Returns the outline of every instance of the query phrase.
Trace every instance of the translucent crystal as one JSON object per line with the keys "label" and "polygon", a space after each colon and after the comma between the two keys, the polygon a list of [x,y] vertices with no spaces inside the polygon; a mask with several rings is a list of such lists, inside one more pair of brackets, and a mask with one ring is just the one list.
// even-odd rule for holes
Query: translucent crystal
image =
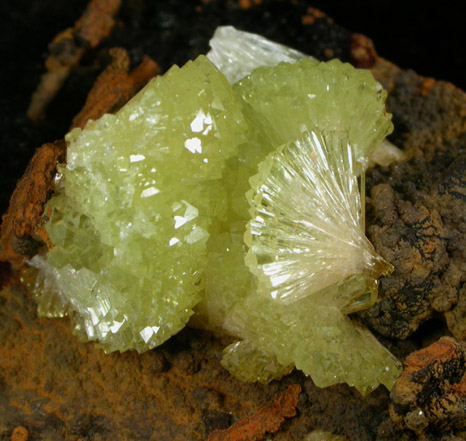
{"label": "translucent crystal", "polygon": [[308,434],[306,436],[303,441],[346,441],[347,438],[344,436],[336,435],[329,432],[319,430],[315,430]]}
{"label": "translucent crystal", "polygon": [[[64,179],[45,209],[52,214],[46,228],[54,246],[48,253],[46,259],[39,257],[31,263],[42,269],[39,283],[47,283],[38,298],[40,312],[54,315],[68,313],[73,317],[77,332],[97,341],[107,351],[133,349],[143,351],[160,344],[183,327],[192,313],[192,308],[199,300],[200,278],[206,263],[206,246],[212,224],[224,219],[226,210],[225,193],[221,182],[226,160],[237,153],[237,145],[244,142],[247,128],[238,102],[228,82],[204,56],[180,68],[175,66],[165,75],[154,80],[115,115],[106,115],[95,122],[89,122],[83,131],[77,129],[67,135],[68,151]],[[53,287],[54,297],[47,293],[47,287]]]}
{"label": "translucent crystal", "polygon": [[[322,387],[346,381],[365,394],[382,383],[391,388],[400,369],[398,361],[362,326],[347,315],[373,303],[377,294],[376,277],[387,267],[364,237],[363,216],[356,175],[363,179],[367,155],[391,129],[390,117],[384,110],[385,93],[370,74],[336,61],[324,63],[302,58],[302,54],[252,35],[240,33],[240,44],[227,40],[238,31],[229,29],[213,43],[212,59],[232,78],[249,74],[232,87],[227,79],[203,56],[154,80],[122,109],[67,135],[68,157],[54,195],[46,208],[47,230],[54,247],[45,255],[34,258],[32,264],[40,269],[36,291],[41,315],[72,317],[77,334],[96,342],[107,351],[133,349],[143,351],[159,345],[191,320],[191,324],[234,336],[239,340],[225,349],[222,364],[241,380],[267,382],[285,375],[295,365]],[[277,277],[268,270],[278,262]],[[223,45],[226,56],[222,59],[218,48]],[[352,151],[363,166],[355,166]]]}
{"label": "translucent crystal", "polygon": [[[271,67],[283,62],[293,63],[304,58],[315,61],[315,58],[288,47],[269,40],[259,35],[238,30],[231,26],[221,26],[216,29],[213,37],[209,42],[211,49],[206,55],[220,71],[226,76],[230,83],[235,83],[260,67]],[[392,162],[404,160],[404,153],[384,139],[380,145],[373,150],[369,157],[369,164],[374,163],[385,166]]]}
{"label": "translucent crystal", "polygon": [[217,28],[212,38],[209,42],[211,49],[207,54],[207,58],[225,75],[230,83],[234,83],[252,72],[257,68],[263,66],[274,66],[282,62],[287,62],[292,63],[304,57],[312,58],[298,51],[288,47],[271,41],[259,35],[243,31],[238,30],[232,26],[222,26]]}
{"label": "translucent crystal", "polygon": [[[240,379],[262,381],[282,376],[286,367],[292,364],[311,377],[316,385],[323,387],[344,381],[366,394],[382,383],[391,389],[400,371],[400,364],[363,326],[349,318],[347,314],[371,306],[376,296],[376,277],[391,268],[376,253],[365,237],[360,214],[361,204],[357,182],[353,169],[353,152],[345,132],[331,133],[308,133],[270,153],[259,166],[259,172],[250,179],[252,189],[247,196],[252,206],[246,241],[250,248],[245,258],[246,249],[240,235],[231,231],[212,236],[209,242],[209,261],[205,275],[205,298],[197,307],[198,314],[207,314],[206,326],[242,338],[241,342],[226,349],[221,363]],[[263,271],[262,262],[276,264],[280,270],[274,296],[269,275]],[[252,271],[245,271],[245,259]]]}
{"label": "translucent crystal", "polygon": [[406,160],[407,156],[404,151],[401,150],[393,144],[386,139],[384,139],[380,145],[373,151],[370,157],[370,162],[387,167],[392,163]]}
{"label": "translucent crystal", "polygon": [[350,65],[335,59],[326,63],[314,61],[305,58],[293,64],[283,63],[271,68],[259,68],[235,85],[235,91],[246,103],[245,114],[257,123],[254,129],[262,133],[255,135],[263,142],[272,142],[276,147],[299,137],[303,132],[316,129],[322,131],[347,131],[355,152],[355,157],[358,162],[367,165],[369,155],[392,130],[391,115],[386,113],[384,104],[386,96],[386,92],[369,71],[356,69]]}
{"label": "translucent crystal", "polygon": [[286,366],[281,365],[273,354],[268,354],[258,348],[253,346],[245,341],[240,341],[227,346],[224,350],[224,354],[221,363],[227,369],[238,378],[245,382],[253,382],[257,381],[263,384],[267,384],[274,379],[278,379],[285,375],[289,374],[294,368],[293,364]]}
{"label": "translucent crystal", "polygon": [[[386,350],[365,327],[352,320],[338,307],[342,293],[351,298],[362,297],[374,288],[374,281],[360,276],[351,278],[325,289],[315,299],[312,295],[287,305],[257,294],[257,279],[250,273],[246,276],[240,265],[245,250],[234,236],[225,235],[224,240],[229,256],[221,260],[220,264],[206,269],[206,275],[214,276],[216,283],[211,285],[207,292],[209,309],[207,324],[210,330],[220,328],[223,332],[241,338],[246,346],[230,347],[225,350],[222,364],[243,381],[263,381],[281,377],[285,368],[292,364],[311,377],[317,386],[322,387],[343,382],[355,387],[365,395],[382,383],[391,389],[402,367],[397,359]],[[254,349],[263,355],[260,364],[255,355],[251,364],[248,360]],[[224,294],[223,302],[217,310],[214,297]],[[202,312],[202,303],[196,307],[198,314]],[[266,375],[263,366],[267,366]]]}
{"label": "translucent crystal", "polygon": [[[270,154],[259,166],[259,173],[250,179],[252,190],[246,195],[251,207],[250,212],[251,217],[246,230],[245,241],[249,248],[245,259],[250,271],[258,277],[258,292],[284,303],[289,303],[316,293],[353,275],[364,274],[375,279],[392,269],[378,254],[364,234],[364,222],[361,218],[361,201],[353,157],[353,150],[345,132],[308,132],[297,141],[285,145]],[[368,305],[360,304],[362,310]]]}
{"label": "translucent crystal", "polygon": [[[312,199],[332,188],[337,207],[330,205],[321,212],[337,222],[333,230],[338,238],[343,223],[346,234],[351,228],[350,239],[346,238],[347,257],[359,257],[355,262],[342,259],[347,271],[343,278],[336,266],[328,274],[320,272],[316,277],[326,281],[327,289],[319,282],[311,299],[304,298],[310,292],[298,293],[293,299],[304,297],[292,304],[280,305],[273,301],[267,286],[270,279],[262,278],[262,283],[249,271],[244,258],[247,251],[243,238],[250,216],[248,202],[244,195],[250,188],[249,179],[256,174],[258,165],[281,144],[295,140],[311,128],[322,126],[325,131],[343,132],[363,163],[367,162],[366,154],[392,129],[391,116],[384,111],[385,94],[369,73],[360,71],[335,60],[329,64],[303,60],[293,65],[284,63],[272,68],[260,68],[233,87],[244,103],[243,110],[250,127],[247,144],[239,147],[238,156],[229,159],[225,177],[228,202],[227,221],[208,239],[209,261],[205,271],[203,297],[196,307],[197,315],[191,323],[217,332],[221,331],[243,339],[241,345],[228,347],[221,363],[240,379],[261,381],[282,376],[285,368],[293,363],[307,374],[320,386],[348,382],[365,394],[382,382],[390,389],[400,371],[400,364],[365,328],[349,319],[346,314],[369,307],[375,300],[377,292],[375,277],[383,272],[383,266],[364,236],[364,219],[356,177],[365,167],[361,164],[356,165],[346,154],[347,167],[343,177],[335,176],[334,185],[326,181],[325,154],[321,153],[321,184]],[[276,241],[272,248],[292,255],[293,250],[285,249],[292,244]],[[296,206],[288,215],[293,216],[303,209],[305,202],[293,196]],[[249,252],[248,263],[257,276],[260,270]],[[342,280],[367,265],[366,276],[359,275]],[[277,159],[276,167],[285,173],[286,164]],[[326,266],[326,261],[311,259],[321,269]],[[350,222],[347,227],[341,213],[342,206]],[[299,285],[303,280],[289,279],[289,285]],[[343,148],[341,143],[333,143],[330,149]],[[333,241],[333,256],[339,251]],[[278,186],[275,193],[280,196],[282,187]],[[346,178],[346,187],[342,188],[342,179]],[[316,92],[313,97],[307,96],[311,91]],[[328,76],[328,88],[323,84]],[[363,137],[370,134],[368,143]],[[300,194],[310,191],[303,188]],[[332,309],[323,308],[328,303]],[[339,155],[342,162],[346,156]],[[330,157],[327,162],[337,160]]]}

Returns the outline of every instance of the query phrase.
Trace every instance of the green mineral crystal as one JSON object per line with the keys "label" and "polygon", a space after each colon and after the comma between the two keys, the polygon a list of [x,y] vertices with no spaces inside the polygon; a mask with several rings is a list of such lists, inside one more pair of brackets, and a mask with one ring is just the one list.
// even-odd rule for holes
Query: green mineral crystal
{"label": "green mineral crystal", "polygon": [[303,440],[304,441],[345,441],[346,437],[344,436],[336,435],[326,431],[315,430],[308,434],[306,436]]}
{"label": "green mineral crystal", "polygon": [[[251,219],[246,230],[245,241],[249,248],[245,259],[250,270],[258,279],[258,293],[284,303],[290,303],[310,295],[319,295],[323,289],[332,286],[346,278],[360,274],[365,274],[375,279],[391,270],[389,265],[378,255],[364,234],[364,222],[361,218],[361,202],[353,155],[354,147],[350,143],[346,132],[317,132],[312,131],[295,141],[280,147],[269,155],[259,166],[257,175],[250,178],[251,191],[246,194],[251,207],[250,212]],[[366,309],[368,305],[359,305],[361,309]],[[338,305],[341,309],[350,305]]]}
{"label": "green mineral crystal", "polygon": [[[215,253],[206,269],[207,311],[197,310],[206,316],[211,329],[220,327],[229,334],[242,338],[242,342],[226,348],[222,364],[245,382],[254,377],[257,381],[282,376],[286,366],[293,364],[312,378],[315,384],[322,387],[341,382],[354,386],[364,394],[383,383],[390,388],[396,379],[400,368],[398,361],[360,324],[351,320],[346,314],[370,306],[375,298],[375,279],[390,268],[375,252],[365,236],[359,214],[361,206],[356,178],[352,170],[353,152],[346,133],[330,133],[326,135],[310,132],[270,153],[259,166],[259,173],[249,179],[253,190],[248,193],[251,218],[246,228],[245,243],[249,248],[244,259],[246,249],[239,236],[223,233],[214,245]],[[240,268],[244,261],[251,271]]]}
{"label": "green mineral crystal", "polygon": [[314,129],[322,131],[347,131],[354,147],[356,160],[365,165],[370,154],[394,128],[390,120],[391,116],[386,113],[384,104],[386,96],[386,92],[369,71],[355,69],[350,65],[335,59],[325,63],[305,58],[293,64],[283,63],[271,68],[259,68],[235,85],[235,91],[245,102],[245,113],[256,121],[255,130],[261,132],[259,136],[262,142],[272,142],[277,146],[295,139],[304,132]]}
{"label": "green mineral crystal", "polygon": [[[364,236],[363,204],[357,177],[363,178],[368,155],[393,128],[384,107],[385,92],[370,74],[333,59],[329,64],[301,58],[302,54],[259,38],[259,52],[278,51],[269,63],[232,85],[208,59],[202,56],[153,80],[115,115],[107,115],[67,134],[68,152],[53,196],[46,207],[46,228],[53,246],[45,255],[35,257],[31,264],[39,269],[36,292],[41,315],[72,317],[77,335],[97,342],[106,351],[135,349],[141,352],[157,346],[179,330],[190,320],[192,325],[235,336],[239,340],[225,349],[222,364],[241,380],[267,382],[287,374],[295,365],[322,387],[346,381],[365,394],[381,383],[391,388],[399,371],[399,362],[361,325],[347,315],[371,305],[377,296],[377,277],[389,268]],[[237,72],[228,71],[228,78],[243,77],[254,63]],[[284,56],[300,61],[277,64]]]}
{"label": "green mineral crystal", "polygon": [[[63,171],[63,180],[47,207],[52,213],[46,228],[54,247],[47,253],[46,261],[38,257],[33,264],[46,270],[48,283],[54,285],[52,290],[46,289],[37,297],[41,313],[63,314],[67,312],[74,318],[77,331],[98,342],[106,351],[134,349],[143,351],[158,345],[184,327],[200,297],[200,279],[206,264],[206,246],[212,224],[224,219],[226,210],[225,193],[221,180],[226,160],[237,153],[237,145],[244,142],[247,128],[238,102],[225,78],[204,56],[180,68],[175,66],[165,75],[154,80],[115,115],[106,115],[97,121],[88,123],[84,130],[76,129],[67,135],[67,164]],[[50,310],[49,305],[60,305]]]}
{"label": "green mineral crystal", "polygon": [[[235,85],[234,90],[243,102],[243,110],[250,127],[247,144],[239,147],[239,155],[228,160],[225,182],[229,201],[228,220],[208,241],[209,259],[204,278],[204,294],[196,309],[199,316],[193,319],[193,324],[242,338],[243,345],[232,345],[225,350],[222,365],[246,382],[255,376],[256,381],[281,377],[285,368],[293,363],[322,387],[344,381],[366,394],[381,382],[391,388],[400,370],[400,364],[363,326],[350,320],[346,314],[372,306],[378,290],[374,279],[390,269],[375,252],[365,236],[360,191],[355,175],[363,174],[366,156],[392,129],[390,118],[384,111],[385,92],[368,72],[359,71],[336,60],[329,63],[321,63],[304,59],[296,63],[258,69]],[[280,200],[288,225],[257,220],[257,212],[251,211],[245,194],[262,186],[266,180],[269,188]],[[294,159],[301,161],[294,172],[288,166],[292,148],[285,157],[276,152],[284,152],[284,144],[306,135],[314,127],[324,127],[319,133],[332,133],[332,140],[302,150],[295,144]],[[276,277],[285,293],[274,295],[290,305],[281,305],[274,301],[270,277],[261,277],[265,263],[272,269],[287,259],[286,264],[277,266],[285,270]],[[256,237],[266,251],[259,254],[253,247],[251,229],[245,229],[248,223],[256,228]],[[305,228],[310,219],[299,218],[307,209],[311,213],[314,235]],[[290,271],[290,262],[305,263]],[[290,177],[293,173],[300,179],[275,179]],[[327,77],[330,83],[329,88],[323,86]],[[259,196],[263,202],[269,195]],[[310,247],[306,238],[316,245]],[[270,175],[273,163],[275,175]],[[359,163],[353,157],[359,154]],[[347,113],[340,116],[339,109]],[[308,173],[301,172],[307,166]]]}

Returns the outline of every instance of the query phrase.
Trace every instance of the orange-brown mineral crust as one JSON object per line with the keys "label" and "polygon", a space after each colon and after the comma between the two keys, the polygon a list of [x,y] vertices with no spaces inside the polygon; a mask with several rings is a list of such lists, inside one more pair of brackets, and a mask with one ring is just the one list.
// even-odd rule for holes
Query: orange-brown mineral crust
{"label": "orange-brown mineral crust", "polygon": [[403,424],[410,429],[416,432],[423,432],[430,424],[442,429],[461,429],[466,428],[466,349],[464,345],[448,337],[444,337],[428,347],[410,354],[404,361],[405,368],[391,393],[393,403],[390,410],[392,419],[399,424]]}
{"label": "orange-brown mineral crust", "polygon": [[12,433],[11,436],[10,441],[28,441],[29,437],[29,433],[25,426],[19,426],[14,428]]}
{"label": "orange-brown mineral crust", "polygon": [[358,34],[354,33],[351,38],[350,55],[352,63],[358,68],[368,69],[372,68],[375,64],[377,56],[374,45],[371,39],[362,34]]}
{"label": "orange-brown mineral crust", "polygon": [[10,441],[28,441],[29,435],[29,433],[27,429],[23,426],[18,426],[14,428],[14,429],[11,436]]}
{"label": "orange-brown mineral crust", "polygon": [[[29,430],[29,440],[95,441],[99,440],[126,441],[142,440],[165,441],[183,440],[204,441],[212,431],[229,427],[233,421],[255,413],[260,407],[272,402],[284,385],[278,383],[267,386],[241,383],[222,368],[219,362],[224,345],[228,343],[209,334],[186,329],[158,349],[139,354],[135,351],[106,354],[92,344],[80,342],[73,334],[68,320],[55,320],[37,316],[37,306],[17,277],[12,277],[0,294],[0,440],[9,440],[19,425]],[[277,420],[294,413],[299,386],[294,386],[266,413]],[[291,380],[302,381],[302,377],[294,375]],[[277,439],[281,441],[289,440],[286,435]],[[270,423],[264,422],[264,427],[270,427]],[[303,431],[310,429],[304,424]]]}
{"label": "orange-brown mineral crust", "polygon": [[119,48],[113,48],[108,52],[112,59],[111,63],[107,67],[99,76],[90,92],[82,109],[79,113],[73,120],[71,128],[78,127],[83,128],[89,119],[96,120],[105,113],[112,113],[118,110],[134,95],[153,77],[159,73],[160,69],[156,63],[146,55],[140,64],[129,73],[130,60],[126,50]]}
{"label": "orange-brown mineral crust", "polygon": [[298,403],[298,398],[301,391],[301,386],[297,384],[288,386],[286,390],[280,395],[276,402],[262,408],[255,414],[237,423],[225,430],[215,430],[209,436],[208,441],[258,441],[262,439],[266,433],[275,433],[286,418],[290,418],[296,415],[296,407]]}
{"label": "orange-brown mineral crust", "polygon": [[121,0],[91,0],[83,14],[76,22],[74,26],[59,33],[52,41],[49,46],[50,54],[46,60],[45,64],[47,72],[42,75],[40,82],[31,99],[27,114],[30,119],[35,121],[44,118],[45,109],[61,88],[75,66],[77,66],[88,49],[96,48],[101,41],[108,37],[116,23],[114,18],[120,9]]}
{"label": "orange-brown mineral crust", "polygon": [[25,173],[18,183],[11,197],[9,209],[2,219],[0,260],[8,260],[14,265],[19,266],[26,256],[32,256],[41,244],[33,238],[37,236],[45,204],[53,187],[53,179],[55,175],[57,162],[64,160],[66,145],[63,139],[52,143],[45,144],[38,149],[31,160]]}

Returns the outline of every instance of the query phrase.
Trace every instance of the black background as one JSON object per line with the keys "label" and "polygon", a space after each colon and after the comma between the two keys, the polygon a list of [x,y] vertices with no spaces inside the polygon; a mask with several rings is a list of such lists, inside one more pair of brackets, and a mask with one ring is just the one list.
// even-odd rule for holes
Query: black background
{"label": "black background", "polygon": [[[47,54],[47,45],[58,32],[73,24],[83,11],[89,0],[18,0],[12,1],[0,0],[0,206],[0,214],[6,210],[8,200],[16,181],[21,175],[34,151],[41,143],[62,137],[66,129],[58,125],[51,126],[47,121],[38,125],[30,124],[24,116],[32,93],[44,69],[43,63]],[[406,0],[389,2],[371,1],[309,1],[302,2],[326,12],[338,24],[352,32],[361,33],[373,40],[378,54],[405,69],[412,69],[421,75],[451,82],[464,90],[466,86],[464,43],[466,35],[463,15],[447,1],[441,4]],[[178,8],[191,2],[178,1]]]}
{"label": "black background", "polygon": [[421,75],[451,82],[464,90],[466,89],[465,57],[466,57],[466,27],[464,16],[452,2],[446,1],[442,3],[423,1],[343,1],[313,1],[312,4],[324,11],[338,23],[351,31],[364,34],[372,39],[379,55],[391,61],[404,69],[412,69]]}

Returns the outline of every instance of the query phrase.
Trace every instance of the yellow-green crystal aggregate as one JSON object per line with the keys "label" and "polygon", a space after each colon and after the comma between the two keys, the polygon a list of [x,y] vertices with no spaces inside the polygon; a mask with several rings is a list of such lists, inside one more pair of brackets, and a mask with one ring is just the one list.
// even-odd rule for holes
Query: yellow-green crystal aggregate
{"label": "yellow-green crystal aggregate", "polygon": [[305,58],[293,64],[283,63],[271,68],[258,68],[251,74],[234,85],[235,91],[244,101],[245,114],[254,120],[254,129],[258,133],[259,143],[272,142],[276,147],[295,139],[304,132],[315,129],[322,131],[347,131],[355,151],[356,160],[365,165],[370,154],[393,129],[390,117],[385,111],[384,103],[387,93],[373,77],[370,71],[354,69],[351,65],[335,59],[328,62],[321,62]]}
{"label": "yellow-green crystal aggregate", "polygon": [[[308,60],[259,69],[233,86],[202,56],[181,68],[174,67],[165,75],[154,80],[115,115],[109,115],[67,135],[68,155],[61,182],[46,209],[53,212],[46,228],[54,246],[45,257],[36,258],[32,264],[41,269],[37,293],[40,313],[47,315],[72,315],[77,333],[97,342],[106,351],[134,349],[144,351],[160,344],[184,326],[195,308],[192,324],[238,337],[240,341],[226,348],[222,364],[241,380],[266,382],[287,374],[294,365],[311,376],[319,387],[346,381],[364,393],[382,383],[392,387],[400,365],[363,326],[350,320],[346,314],[371,304],[376,292],[375,275],[354,275],[326,286],[312,288],[321,295],[299,295],[286,305],[258,292],[259,280],[244,261],[248,250],[243,237],[250,217],[247,193],[256,190],[250,178],[258,172],[258,163],[309,131],[341,132],[351,145],[358,160],[364,163],[369,152],[392,130],[390,116],[384,112],[384,91],[368,72],[359,71],[336,60],[326,64]],[[365,164],[353,172],[360,174]]]}
{"label": "yellow-green crystal aggregate", "polygon": [[[194,324],[241,337],[245,345],[232,345],[225,349],[222,365],[246,382],[255,375],[258,381],[282,376],[284,368],[292,363],[312,377],[315,383],[322,387],[345,381],[366,394],[381,382],[391,388],[400,370],[400,363],[379,344],[366,328],[350,320],[345,314],[369,307],[375,299],[377,288],[373,277],[343,275],[325,291],[320,290],[326,285],[313,289],[320,294],[285,306],[264,296],[250,254],[250,232],[244,238],[248,221],[254,220],[246,194],[258,186],[257,171],[266,175],[276,151],[282,149],[283,142],[292,141],[318,127],[332,133],[341,132],[351,143],[355,155],[369,154],[393,127],[384,109],[385,92],[368,72],[357,70],[336,60],[329,63],[320,63],[305,59],[293,64],[283,64],[270,68],[260,68],[233,86],[242,101],[244,112],[250,126],[247,144],[239,147],[239,154],[228,161],[226,184],[230,204],[228,213],[229,219],[209,240],[209,260],[204,277],[205,285],[204,295],[196,310],[202,319],[194,318]],[[349,196],[350,206],[340,207],[344,201],[332,199],[325,180],[339,175],[341,170],[332,170],[327,163],[328,175],[323,174],[314,198],[322,198],[322,220],[333,210],[332,219],[338,219],[338,225],[327,224],[349,240],[355,238],[349,249],[362,242],[367,251],[367,262],[378,259],[364,235],[359,191],[356,187],[356,175],[362,172],[364,165],[355,162],[347,173],[352,176],[353,190]],[[334,255],[342,244],[335,243],[333,253],[325,248],[316,250],[334,260],[334,265],[320,277],[345,269],[349,255]],[[289,254],[296,247],[289,241],[281,243]],[[277,182],[275,188],[278,195],[283,191],[285,182]],[[296,214],[302,207],[290,207],[289,214]],[[310,202],[296,196],[295,204]],[[282,157],[276,161],[284,167],[288,165]],[[264,352],[270,362],[264,363]],[[307,186],[301,193],[310,192]],[[339,108],[347,114],[339,115]],[[248,359],[247,371],[243,366]],[[328,78],[329,88],[324,86]]]}
{"label": "yellow-green crystal aggregate", "polygon": [[[134,349],[143,351],[158,345],[184,327],[200,297],[200,279],[206,264],[206,245],[214,219],[224,219],[226,210],[225,195],[221,181],[226,159],[236,154],[238,144],[244,141],[247,128],[239,104],[226,80],[204,56],[180,69],[175,66],[165,75],[154,80],[115,115],[106,115],[97,121],[88,123],[83,131],[76,129],[67,135],[68,151],[63,183],[46,208],[54,213],[45,227],[54,246],[48,253],[47,260],[54,268],[57,287],[76,323],[77,331],[98,342],[106,351]],[[48,298],[40,295],[39,309]]]}
{"label": "yellow-green crystal aggregate", "polygon": [[[258,173],[250,179],[252,191],[246,194],[251,206],[251,219],[246,228],[245,241],[249,252],[236,235],[221,234],[215,248],[224,251],[223,255],[217,251],[206,269],[207,284],[205,290],[208,302],[201,302],[207,309],[202,312],[214,330],[216,326],[244,340],[226,347],[222,364],[242,380],[249,381],[251,377],[263,382],[283,375],[286,366],[293,364],[312,378],[316,385],[323,387],[342,382],[356,387],[363,393],[369,392],[381,383],[391,387],[399,371],[399,363],[372,335],[366,328],[350,319],[345,313],[369,307],[374,300],[375,280],[371,275],[377,265],[389,271],[389,267],[375,252],[365,237],[358,214],[360,203],[356,177],[352,171],[352,150],[345,133],[330,132],[326,135],[310,132],[270,153],[259,165]],[[265,248],[266,262],[276,265],[281,271],[278,275],[285,282],[273,288],[291,298],[281,302],[280,296],[270,295],[270,286],[261,286],[269,275],[260,273],[260,250]],[[329,195],[318,193],[324,187]],[[330,155],[334,160],[333,164],[326,161]],[[224,299],[219,307],[216,298]],[[252,270],[246,272],[242,264]]]}

